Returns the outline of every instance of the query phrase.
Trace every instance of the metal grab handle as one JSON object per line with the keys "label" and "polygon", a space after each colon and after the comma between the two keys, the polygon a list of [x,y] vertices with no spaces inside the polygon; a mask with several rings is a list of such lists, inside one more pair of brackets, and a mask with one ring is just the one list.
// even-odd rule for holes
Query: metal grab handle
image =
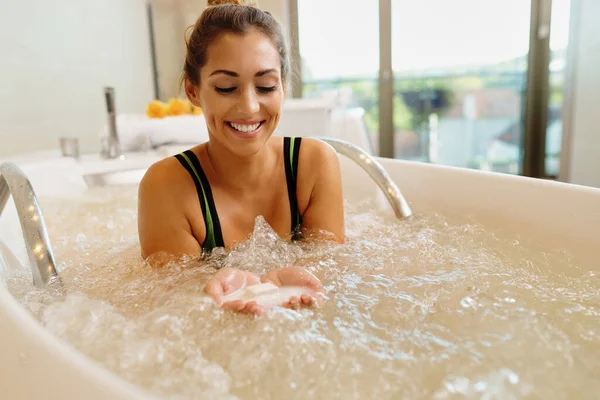
{"label": "metal grab handle", "polygon": [[44,287],[49,284],[61,282],[56,269],[56,264],[45,225],[36,195],[29,180],[19,167],[12,163],[5,163],[0,166],[0,216],[11,194],[14,200],[20,221],[32,272],[34,285],[38,287]]}
{"label": "metal grab handle", "polygon": [[412,212],[407,202],[398,187],[392,180],[381,164],[373,157],[359,147],[349,142],[340,139],[328,137],[318,137],[316,138],[327,143],[333,147],[336,152],[348,157],[357,163],[376,183],[383,192],[392,207],[397,218],[402,219],[411,216]]}

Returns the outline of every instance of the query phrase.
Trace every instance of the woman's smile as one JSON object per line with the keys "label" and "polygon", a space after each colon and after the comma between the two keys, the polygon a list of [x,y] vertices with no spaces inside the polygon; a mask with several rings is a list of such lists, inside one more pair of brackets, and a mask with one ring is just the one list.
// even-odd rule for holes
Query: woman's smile
{"label": "woman's smile", "polygon": [[247,139],[253,138],[257,136],[261,129],[265,125],[266,120],[253,121],[241,121],[237,120],[235,121],[226,121],[225,124],[234,135],[240,138]]}

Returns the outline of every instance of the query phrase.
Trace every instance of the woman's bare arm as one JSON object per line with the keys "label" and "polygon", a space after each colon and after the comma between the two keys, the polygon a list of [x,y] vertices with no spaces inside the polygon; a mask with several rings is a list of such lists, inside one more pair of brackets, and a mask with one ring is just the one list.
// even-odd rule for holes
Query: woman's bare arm
{"label": "woman's bare arm", "polygon": [[308,206],[303,215],[303,228],[313,233],[324,231],[335,236],[334,239],[338,242],[343,243],[345,239],[343,199],[342,189],[341,172],[338,158],[335,150],[325,143],[314,139],[303,141],[302,146],[308,145],[300,150],[308,152],[308,165],[301,164],[300,168],[310,168],[310,171],[305,169],[302,173],[308,172],[308,181],[314,182]]}
{"label": "woman's bare arm", "polygon": [[138,232],[143,259],[159,254],[163,255],[160,259],[172,257],[180,257],[184,255],[195,256],[201,254],[201,247],[198,241],[194,236],[185,212],[185,199],[184,190],[186,186],[185,176],[177,173],[170,160],[164,160],[150,167],[139,185],[138,202]]}

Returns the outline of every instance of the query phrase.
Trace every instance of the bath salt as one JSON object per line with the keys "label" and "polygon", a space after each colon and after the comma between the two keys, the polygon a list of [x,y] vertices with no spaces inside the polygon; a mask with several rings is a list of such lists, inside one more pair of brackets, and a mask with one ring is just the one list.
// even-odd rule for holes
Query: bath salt
{"label": "bath salt", "polygon": [[299,297],[304,294],[313,294],[311,290],[300,286],[289,286],[279,287],[271,283],[263,283],[246,287],[224,296],[223,302],[226,302],[238,300],[243,300],[247,302],[254,301],[259,305],[266,308],[271,308],[282,304],[288,301],[294,296]]}

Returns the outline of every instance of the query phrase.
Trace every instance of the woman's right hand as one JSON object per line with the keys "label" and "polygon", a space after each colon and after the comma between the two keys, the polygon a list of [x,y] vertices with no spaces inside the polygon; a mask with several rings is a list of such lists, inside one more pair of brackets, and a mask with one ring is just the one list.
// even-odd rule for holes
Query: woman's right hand
{"label": "woman's right hand", "polygon": [[306,292],[300,296],[293,296],[281,306],[287,308],[297,308],[301,306],[306,306],[310,307],[314,305],[318,305],[323,299],[325,291],[319,279],[313,274],[306,269],[300,266],[290,266],[272,271],[262,278],[262,281],[271,283],[278,287],[293,286],[298,286],[306,288]]}
{"label": "woman's right hand", "polygon": [[244,271],[228,267],[224,267],[217,272],[207,283],[203,291],[215,300],[219,306],[223,306],[233,311],[258,315],[262,314],[262,310],[256,302],[246,302],[239,300],[223,303],[223,297],[245,287],[261,283],[260,277],[248,271]]}

